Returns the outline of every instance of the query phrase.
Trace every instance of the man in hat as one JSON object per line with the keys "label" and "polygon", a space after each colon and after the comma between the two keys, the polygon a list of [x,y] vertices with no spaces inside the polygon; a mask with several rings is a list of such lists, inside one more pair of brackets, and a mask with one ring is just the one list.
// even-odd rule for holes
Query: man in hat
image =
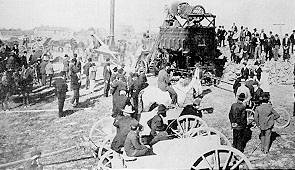
{"label": "man in hat", "polygon": [[243,79],[247,80],[249,75],[249,68],[247,66],[247,62],[243,62],[244,67],[241,69],[241,74],[243,78]]}
{"label": "man in hat", "polygon": [[166,64],[164,64],[164,66],[162,70],[161,69],[158,75],[158,88],[159,88],[163,91],[168,91],[172,100],[171,104],[172,106],[176,106],[177,102],[177,94],[171,85],[170,79],[167,72],[170,70],[170,64],[168,63]]}
{"label": "man in hat", "polygon": [[49,87],[51,87],[52,79],[53,79],[54,71],[52,63],[53,63],[53,59],[50,59],[49,63],[46,65],[45,70],[47,77],[49,77]]}
{"label": "man in hat", "polygon": [[241,151],[242,152],[244,152],[245,144],[244,136],[244,132],[246,128],[247,124],[247,120],[246,107],[243,103],[244,99],[245,99],[245,95],[244,93],[240,93],[238,96],[238,99],[236,103],[232,104],[229,114],[229,118],[231,125],[232,130],[233,128],[233,147]]}
{"label": "man in hat", "polygon": [[249,102],[251,98],[251,94],[249,89],[247,86],[246,88],[245,79],[241,79],[240,85],[241,83],[241,85],[237,90],[236,96],[238,96],[242,93],[244,93],[245,97],[245,100],[242,102],[246,105],[245,106],[249,105]]}
{"label": "man in hat", "polygon": [[86,85],[86,90],[88,90],[90,86],[90,82],[89,73],[90,75],[89,71],[90,67],[95,63],[92,63],[92,58],[88,58],[88,62],[83,66],[83,72],[86,76],[86,83],[85,87]]}
{"label": "man in hat", "polygon": [[21,75],[21,81],[19,83],[21,90],[21,92],[23,96],[23,106],[26,107],[28,106],[29,102],[29,95],[31,92],[33,85],[33,78],[32,73],[33,75],[32,71],[28,65],[25,65],[23,69]]}
{"label": "man in hat", "polygon": [[233,85],[233,91],[236,97],[236,95],[237,91],[240,86],[241,86],[240,82],[242,78],[242,74],[241,76],[240,72],[236,71],[238,72],[235,73],[237,77]]}
{"label": "man in hat", "polygon": [[107,97],[108,97],[110,88],[111,78],[112,74],[110,66],[110,59],[108,58],[106,58],[106,62],[104,66],[103,72],[104,84],[104,96]]}
{"label": "man in hat", "polygon": [[274,120],[278,119],[281,116],[273,109],[272,105],[269,104],[269,96],[267,93],[263,93],[262,96],[262,104],[255,109],[254,120],[256,123],[259,128],[260,126],[261,134],[260,133],[261,141],[261,151],[265,154],[267,154],[269,152],[270,144],[270,140],[272,129],[274,125]]}
{"label": "man in hat", "polygon": [[123,110],[122,108],[123,116],[118,116],[115,120],[113,124],[117,129],[117,131],[116,135],[113,140],[111,144],[111,149],[112,149],[117,152],[122,154],[121,148],[123,148],[127,136],[131,129],[131,126],[136,126],[140,123],[130,115],[134,113],[134,110],[132,110],[132,106],[128,106],[127,104]]}
{"label": "man in hat", "polygon": [[58,109],[59,117],[65,116],[63,114],[63,110],[64,104],[66,97],[66,93],[68,90],[68,88],[65,77],[66,72],[63,72],[63,71],[59,73],[59,75],[53,83],[53,85],[55,88],[55,93],[58,100]]}
{"label": "man in hat", "polygon": [[74,57],[71,62],[70,69],[71,84],[71,88],[73,91],[73,97],[71,101],[71,105],[72,103],[73,107],[76,107],[79,103],[79,91],[81,84],[80,80],[77,74],[79,71],[79,69],[76,64],[77,61]]}
{"label": "man in hat", "polygon": [[46,84],[46,72],[45,68],[48,63],[46,55],[45,54],[42,63],[41,61],[40,68],[41,78],[41,82],[42,86],[45,86]]}
{"label": "man in hat", "polygon": [[290,40],[287,33],[286,35],[285,33],[285,36],[282,41],[283,51],[283,60],[286,61],[284,60],[289,60],[290,56],[289,52],[290,46]]}
{"label": "man in hat", "polygon": [[260,62],[258,61],[257,60],[254,64],[255,69],[255,73],[258,81],[262,80],[261,79],[261,75],[262,71]]}
{"label": "man in hat", "polygon": [[252,97],[254,93],[253,83],[254,84],[255,83],[254,76],[254,71],[250,71],[249,77],[247,81],[245,82],[245,86],[249,88],[251,95]]}
{"label": "man in hat", "polygon": [[274,51],[273,49],[274,53],[274,60],[277,61],[279,56],[279,51],[281,44],[281,42],[279,38],[278,34],[275,35],[274,44]]}
{"label": "man in hat", "polygon": [[26,54],[27,56],[27,51],[24,51],[23,55],[21,57],[21,62],[20,66],[22,67],[23,66],[27,66],[28,65],[27,61],[27,57]]}
{"label": "man in hat", "polygon": [[140,140],[140,136],[139,135],[140,131],[142,131],[142,127],[139,123],[138,125],[131,125],[131,130],[128,134],[125,141],[124,145],[124,149],[126,153],[127,156],[132,157],[138,157],[143,156],[154,155],[152,148],[150,148],[142,144],[141,144]]}
{"label": "man in hat", "polygon": [[168,109],[162,104],[161,103],[158,107],[158,111],[156,115],[151,119],[147,122],[148,125],[151,129],[150,135],[153,137],[152,141],[148,144],[153,145],[158,142],[162,140],[167,140],[168,138],[168,133],[166,132],[167,126],[163,121],[163,117],[166,117],[166,113]]}
{"label": "man in hat", "polygon": [[69,57],[66,53],[63,59],[63,72],[65,72],[65,74],[62,74],[67,78],[69,78],[69,66],[70,64]]}
{"label": "man in hat", "polygon": [[118,108],[121,108],[118,106],[122,106],[122,104],[124,108],[125,104],[124,106],[125,102],[126,104],[125,100],[122,100],[122,97],[120,97],[122,94],[121,90],[122,91],[124,91],[124,98],[127,98],[126,94],[127,88],[127,84],[124,76],[120,74],[118,75],[118,79],[114,80],[114,81],[111,86],[112,86],[113,104],[113,112],[112,117],[116,117],[121,112],[118,112]]}
{"label": "man in hat", "polygon": [[295,44],[295,31],[294,29],[292,35],[291,33],[289,40],[290,38],[291,46],[291,52],[293,55],[293,48]]}
{"label": "man in hat", "polygon": [[263,91],[260,87],[258,82],[254,82],[253,86],[254,92],[252,99],[251,99],[254,104],[256,105],[260,105],[261,103],[261,99]]}

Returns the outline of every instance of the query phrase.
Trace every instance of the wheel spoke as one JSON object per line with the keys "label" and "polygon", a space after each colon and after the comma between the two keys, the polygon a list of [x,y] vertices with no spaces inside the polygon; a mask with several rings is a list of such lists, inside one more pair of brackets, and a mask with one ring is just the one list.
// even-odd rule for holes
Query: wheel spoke
{"label": "wheel spoke", "polygon": [[184,134],[184,130],[180,122],[178,121],[177,120],[178,125],[180,128],[180,133]]}
{"label": "wheel spoke", "polygon": [[205,155],[202,155],[202,159],[205,160],[205,161],[209,166],[211,170],[213,170],[213,168],[208,161],[204,156]]}
{"label": "wheel spoke", "polygon": [[224,164],[222,169],[225,170],[227,167],[232,156],[233,152],[231,151],[230,150],[227,158],[225,164]]}
{"label": "wheel spoke", "polygon": [[229,168],[232,170],[234,169],[244,161],[242,158],[241,160],[239,160],[235,165],[234,163],[233,167]]}
{"label": "wheel spoke", "polygon": [[219,158],[218,150],[216,148],[215,151],[215,169],[219,168],[217,169],[219,169],[220,165]]}

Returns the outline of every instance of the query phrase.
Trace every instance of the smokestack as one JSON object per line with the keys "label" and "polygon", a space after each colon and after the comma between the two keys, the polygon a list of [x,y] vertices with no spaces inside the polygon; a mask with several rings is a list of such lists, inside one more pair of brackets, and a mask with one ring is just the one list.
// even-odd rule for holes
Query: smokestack
{"label": "smokestack", "polygon": [[115,0],[111,0],[110,11],[110,44],[108,45],[115,45],[114,38],[114,21],[115,5]]}

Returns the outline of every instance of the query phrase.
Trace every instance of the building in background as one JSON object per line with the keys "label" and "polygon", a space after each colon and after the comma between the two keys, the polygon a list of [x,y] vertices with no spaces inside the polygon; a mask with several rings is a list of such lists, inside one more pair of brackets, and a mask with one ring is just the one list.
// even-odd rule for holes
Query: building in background
{"label": "building in background", "polygon": [[55,40],[65,39],[69,39],[72,38],[73,34],[73,31],[68,28],[60,27],[56,27],[43,26],[39,27],[35,27],[34,30],[34,38],[41,37],[46,37],[51,38]]}

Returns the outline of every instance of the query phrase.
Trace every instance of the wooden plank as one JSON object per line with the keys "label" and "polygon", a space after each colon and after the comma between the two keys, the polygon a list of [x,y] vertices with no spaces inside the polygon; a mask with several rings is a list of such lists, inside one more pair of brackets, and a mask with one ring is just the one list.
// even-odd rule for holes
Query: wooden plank
{"label": "wooden plank", "polygon": [[[39,110],[19,110],[5,111],[5,113],[29,113],[44,112],[55,112],[59,110],[57,109],[41,109]],[[91,108],[70,108],[68,109],[63,109],[66,110],[91,110]]]}

